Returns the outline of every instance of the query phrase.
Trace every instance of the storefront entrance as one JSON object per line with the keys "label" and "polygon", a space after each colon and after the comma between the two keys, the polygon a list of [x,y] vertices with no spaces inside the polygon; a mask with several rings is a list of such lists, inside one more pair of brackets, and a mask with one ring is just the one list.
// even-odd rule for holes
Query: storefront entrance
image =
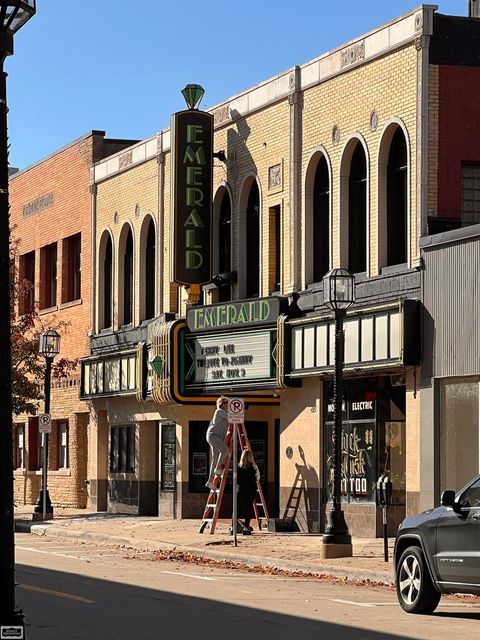
{"label": "storefront entrance", "polygon": [[[342,503],[352,535],[380,535],[381,521],[375,505],[375,484],[380,475],[388,473],[393,485],[392,507],[389,511],[389,524],[394,534],[396,524],[405,516],[406,488],[405,438],[406,434],[405,409],[405,386],[395,384],[397,378],[386,376],[375,378],[345,380],[342,425]],[[325,401],[324,446],[324,492],[325,504],[330,500],[333,483],[333,381],[325,383],[324,394]]]}
{"label": "storefront entrance", "polygon": [[[188,489],[191,494],[204,494],[202,498],[198,501],[199,507],[203,512],[208,491],[205,485],[208,479],[210,464],[210,448],[206,440],[206,433],[209,425],[209,421],[189,421],[189,478]],[[245,425],[252,449],[255,461],[259,469],[262,486],[268,506],[274,501],[274,492],[268,481],[268,451],[269,447],[268,438],[268,421],[247,421]],[[224,500],[222,504],[221,517],[229,517],[231,510],[232,477],[230,473],[225,490]],[[200,513],[192,517],[201,517]]]}

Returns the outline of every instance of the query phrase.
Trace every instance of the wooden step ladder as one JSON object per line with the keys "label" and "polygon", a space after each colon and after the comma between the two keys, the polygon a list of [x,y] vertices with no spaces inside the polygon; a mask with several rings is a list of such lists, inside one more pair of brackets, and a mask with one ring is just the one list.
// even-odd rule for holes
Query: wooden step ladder
{"label": "wooden step ladder", "polygon": [[[221,476],[214,476],[212,481],[217,487],[210,490],[209,494],[202,518],[199,533],[204,533],[209,526],[209,533],[214,534],[219,515],[230,468],[233,450],[233,435],[236,429],[240,452],[246,449],[252,451],[250,442],[244,424],[231,425],[229,423],[225,440],[229,448],[229,452],[225,461],[223,472]],[[268,520],[269,517],[264,495],[261,485],[260,478],[257,481],[257,494],[253,503],[254,511],[259,530],[262,528],[262,520]]]}

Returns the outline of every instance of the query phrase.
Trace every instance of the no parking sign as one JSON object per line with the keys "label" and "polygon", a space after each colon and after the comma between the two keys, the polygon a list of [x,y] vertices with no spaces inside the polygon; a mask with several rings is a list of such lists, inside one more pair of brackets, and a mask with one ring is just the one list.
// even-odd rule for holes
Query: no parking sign
{"label": "no parking sign", "polygon": [[242,398],[229,398],[228,409],[228,422],[234,424],[242,424],[244,421],[244,413],[245,407],[244,402]]}

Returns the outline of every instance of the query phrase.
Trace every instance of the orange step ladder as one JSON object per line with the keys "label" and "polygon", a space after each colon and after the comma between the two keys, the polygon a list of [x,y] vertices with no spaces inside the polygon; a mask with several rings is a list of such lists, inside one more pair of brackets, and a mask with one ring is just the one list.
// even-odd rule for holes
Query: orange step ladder
{"label": "orange step ladder", "polygon": [[[214,534],[220,511],[220,510],[230,468],[233,450],[233,435],[236,427],[237,435],[241,452],[245,449],[252,451],[250,442],[244,424],[230,425],[229,423],[225,440],[229,448],[229,452],[225,461],[223,472],[221,476],[214,476],[212,481],[216,486],[215,490],[211,489],[208,496],[201,523],[199,533],[204,533],[208,526],[210,534]],[[269,517],[264,495],[261,485],[260,478],[257,481],[257,495],[253,503],[254,511],[259,530],[262,530],[262,520],[268,520]]]}

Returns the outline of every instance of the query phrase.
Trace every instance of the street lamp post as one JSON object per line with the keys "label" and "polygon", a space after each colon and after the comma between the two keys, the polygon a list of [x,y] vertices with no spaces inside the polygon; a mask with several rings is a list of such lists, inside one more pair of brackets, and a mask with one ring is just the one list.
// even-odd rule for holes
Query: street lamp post
{"label": "street lamp post", "polygon": [[355,301],[355,283],[354,276],[346,269],[341,268],[330,270],[323,279],[325,305],[335,313],[335,359],[334,382],[334,421],[333,444],[333,484],[332,507],[328,514],[328,519],[323,541],[322,554],[326,557],[352,556],[352,550],[351,539],[341,506],[342,423],[343,388],[344,340],[343,319],[347,310]]}
{"label": "street lamp post", "polygon": [[7,56],[13,54],[13,35],[35,12],[35,0],[22,1],[18,0],[0,0],[0,200],[0,386],[0,624],[0,636],[6,637],[11,627],[17,634],[10,637],[25,638],[23,613],[15,607],[14,540],[12,422],[11,334],[10,329],[10,275],[8,177],[7,103],[6,96],[6,74],[4,70],[4,63]]}
{"label": "street lamp post", "polygon": [[[45,357],[46,363],[44,386],[44,412],[48,417],[50,414],[51,369],[53,360],[60,351],[60,336],[54,329],[50,329],[40,334],[39,347],[39,353]],[[53,510],[48,491],[48,484],[47,480],[48,466],[49,432],[42,433],[43,440],[42,453],[42,484],[41,488],[34,511],[34,519],[36,519],[36,514],[42,513],[42,520],[53,518]]]}

